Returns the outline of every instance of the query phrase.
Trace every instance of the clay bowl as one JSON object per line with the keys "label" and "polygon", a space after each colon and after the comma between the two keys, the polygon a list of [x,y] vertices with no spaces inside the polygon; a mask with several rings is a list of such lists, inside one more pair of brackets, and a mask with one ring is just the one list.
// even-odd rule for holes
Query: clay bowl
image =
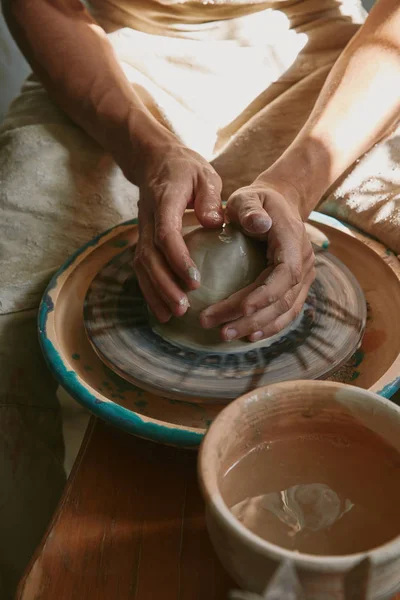
{"label": "clay bowl", "polygon": [[[335,556],[319,556],[294,552],[268,542],[249,530],[231,514],[221,494],[221,480],[226,471],[253,448],[267,439],[271,432],[284,434],[294,422],[299,431],[328,431],[336,422],[340,428],[364,426],[380,436],[400,453],[400,408],[389,401],[371,392],[335,382],[304,381],[287,382],[261,388],[239,398],[224,409],[213,422],[201,446],[199,457],[199,474],[202,492],[206,501],[207,523],[212,542],[221,561],[238,585],[251,592],[262,594],[279,566],[290,561],[294,566],[307,600],[318,600],[358,598],[380,599],[392,597],[400,588],[400,535],[384,544],[366,552]],[[350,590],[358,592],[352,596]]]}

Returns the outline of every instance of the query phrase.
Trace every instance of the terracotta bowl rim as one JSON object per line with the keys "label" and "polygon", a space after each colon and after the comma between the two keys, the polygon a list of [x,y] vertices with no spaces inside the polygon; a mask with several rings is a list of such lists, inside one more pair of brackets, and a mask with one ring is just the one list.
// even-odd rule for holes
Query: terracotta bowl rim
{"label": "terracotta bowl rim", "polygon": [[329,388],[337,390],[345,390],[353,396],[361,396],[372,403],[377,403],[384,407],[385,412],[398,414],[400,430],[400,407],[393,402],[373,392],[352,385],[329,381],[319,380],[299,380],[277,383],[262,387],[245,394],[233,401],[220,412],[211,425],[200,447],[198,459],[198,474],[201,491],[206,503],[206,508],[213,518],[222,521],[223,526],[238,540],[250,549],[276,560],[290,559],[297,565],[304,568],[334,572],[339,572],[352,567],[367,557],[376,565],[400,557],[400,533],[390,541],[368,551],[338,556],[325,555],[323,556],[293,552],[265,540],[250,531],[235,518],[224,501],[219,491],[216,472],[213,468],[214,463],[211,459],[214,445],[218,438],[218,429],[223,421],[225,428],[229,426],[230,413],[237,415],[240,408],[250,399],[256,403],[267,401],[271,391],[297,386],[301,386],[305,389],[312,387]]}
{"label": "terracotta bowl rim", "polygon": [[131,218],[111,227],[95,236],[75,251],[53,275],[42,297],[39,308],[37,320],[39,342],[48,367],[57,381],[66,391],[73,398],[97,417],[114,426],[136,436],[163,444],[197,450],[203,438],[204,433],[200,429],[160,420],[152,417],[146,417],[111,400],[89,386],[76,372],[72,370],[64,354],[60,349],[56,332],[52,335],[52,329],[49,325],[57,303],[58,293],[77,266],[88,257],[91,253],[116,235],[119,230],[121,232],[138,224],[138,218]]}

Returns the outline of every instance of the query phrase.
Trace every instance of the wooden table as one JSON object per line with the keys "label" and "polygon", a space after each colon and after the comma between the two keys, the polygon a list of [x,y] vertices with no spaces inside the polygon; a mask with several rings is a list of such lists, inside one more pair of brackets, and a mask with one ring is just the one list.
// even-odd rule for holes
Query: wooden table
{"label": "wooden table", "polygon": [[209,542],[204,521],[204,507],[197,485],[195,453],[160,446],[140,440],[92,418],[77,460],[56,514],[19,587],[15,600],[226,600],[228,591],[235,587],[220,565]]}
{"label": "wooden table", "polygon": [[235,587],[220,565],[213,551],[207,535],[204,519],[204,506],[198,489],[196,471],[196,452],[164,447],[138,439],[92,418],[81,449],[57,512],[18,589],[16,600],[226,600],[228,590]]}

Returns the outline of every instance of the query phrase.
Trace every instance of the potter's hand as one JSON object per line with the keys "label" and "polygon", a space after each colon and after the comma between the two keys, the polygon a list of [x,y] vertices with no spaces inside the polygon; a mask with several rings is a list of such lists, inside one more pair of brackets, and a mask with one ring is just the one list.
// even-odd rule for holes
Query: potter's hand
{"label": "potter's hand", "polygon": [[223,217],[220,194],[222,185],[219,177],[210,164],[199,155],[176,142],[172,142],[166,146],[161,146],[154,152],[146,165],[140,183],[139,220],[139,240],[135,255],[135,270],[143,293],[150,308],[160,322],[167,322],[172,315],[182,316],[188,308],[188,301],[184,289],[195,290],[200,284],[200,276],[195,264],[191,259],[182,235],[182,218],[186,208],[193,207],[200,224],[207,228],[220,227],[223,222]]}
{"label": "potter's hand", "polygon": [[258,179],[250,186],[238,190],[228,200],[226,211],[227,220],[238,224],[247,235],[262,239],[267,239],[268,245],[267,254],[268,266],[255,283],[240,291],[225,300],[206,309],[201,316],[201,322],[204,327],[209,328],[224,324],[221,335],[225,341],[248,336],[251,342],[274,335],[287,326],[300,312],[315,276],[313,250],[298,208],[296,191],[283,183],[270,183]]}

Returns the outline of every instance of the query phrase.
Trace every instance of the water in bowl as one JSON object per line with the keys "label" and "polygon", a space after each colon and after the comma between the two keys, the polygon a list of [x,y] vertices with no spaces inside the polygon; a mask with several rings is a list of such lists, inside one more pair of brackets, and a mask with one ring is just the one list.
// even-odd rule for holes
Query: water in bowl
{"label": "water in bowl", "polygon": [[226,472],[221,483],[221,491],[225,501],[237,519],[250,530],[266,540],[290,550],[317,555],[342,555],[366,551],[387,542],[400,534],[400,454],[370,430],[362,429],[355,435],[304,435],[272,440],[253,449]]}

